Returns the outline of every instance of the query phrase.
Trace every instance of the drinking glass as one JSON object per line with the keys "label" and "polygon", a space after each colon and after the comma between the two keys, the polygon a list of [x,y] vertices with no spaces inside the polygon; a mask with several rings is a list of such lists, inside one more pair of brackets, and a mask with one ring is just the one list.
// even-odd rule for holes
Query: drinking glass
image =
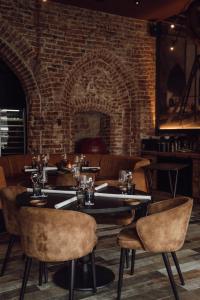
{"label": "drinking glass", "polygon": [[120,170],[119,173],[119,188],[122,193],[126,193],[127,191],[127,171],[125,170]]}
{"label": "drinking glass", "polygon": [[73,176],[76,181],[76,187],[80,186],[79,185],[80,175],[80,167],[74,166],[72,168],[72,172]]}
{"label": "drinking glass", "polygon": [[47,171],[43,168],[41,175],[40,180],[42,184],[42,187],[44,190],[45,186],[45,185],[48,181]]}
{"label": "drinking glass", "polygon": [[94,179],[92,177],[88,177],[86,189],[86,194],[85,205],[91,206],[89,205],[94,205]]}
{"label": "drinking glass", "polygon": [[33,196],[31,197],[36,197],[41,196],[41,189],[40,178],[40,174],[37,172],[32,172],[31,175],[31,179],[33,186]]}
{"label": "drinking glass", "polygon": [[79,188],[85,190],[87,186],[87,180],[88,182],[87,175],[82,175],[84,174],[80,175],[79,180]]}

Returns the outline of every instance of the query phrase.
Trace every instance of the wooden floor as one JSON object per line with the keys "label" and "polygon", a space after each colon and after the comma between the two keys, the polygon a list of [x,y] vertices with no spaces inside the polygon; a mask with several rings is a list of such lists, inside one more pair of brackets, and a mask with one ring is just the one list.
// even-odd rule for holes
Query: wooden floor
{"label": "wooden floor", "polygon": [[[171,290],[161,256],[149,254],[139,250],[136,255],[135,275],[130,277],[129,270],[125,269],[124,283],[122,295],[122,299],[150,300],[161,299],[174,299]],[[178,278],[175,271],[174,272],[179,291],[180,299],[185,300],[200,300],[200,206],[196,205],[193,212],[185,244],[182,250],[177,253],[182,271],[186,282],[186,286],[180,286]],[[116,291],[119,262],[119,249],[116,245],[116,237],[119,227],[113,226],[101,226],[98,230],[99,239],[96,254],[96,263],[106,266],[113,270],[116,276],[115,281],[105,288],[99,289],[95,296],[90,292],[85,292],[75,291],[75,299],[84,299],[97,300],[116,299]],[[24,263],[22,259],[22,253],[18,242],[14,248],[8,268],[5,275],[0,278],[0,300],[14,299],[18,299],[23,271]],[[38,286],[38,263],[34,262],[32,269],[25,296],[25,299],[35,300],[52,299],[57,299],[62,300],[67,299],[68,291],[58,287],[52,282],[52,276],[59,266],[57,265],[49,265],[49,282],[41,287]],[[0,235],[0,264],[1,266],[8,240],[8,236],[5,234]]]}

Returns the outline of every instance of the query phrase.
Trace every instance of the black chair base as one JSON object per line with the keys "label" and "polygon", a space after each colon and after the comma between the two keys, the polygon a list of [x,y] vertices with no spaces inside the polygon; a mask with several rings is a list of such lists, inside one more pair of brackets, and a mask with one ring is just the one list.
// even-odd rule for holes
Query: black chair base
{"label": "black chair base", "polygon": [[[117,296],[117,300],[119,300],[121,299],[121,295],[123,279],[124,267],[127,253],[127,249],[121,248],[120,260],[119,273],[118,285]],[[179,300],[179,296],[177,291],[175,282],[173,274],[171,268],[169,259],[167,253],[162,253],[163,260],[167,271],[168,276],[171,286],[174,296],[176,300]],[[177,258],[175,252],[171,252],[172,256],[178,272],[180,278],[181,284],[185,285],[184,281]],[[131,274],[135,273],[134,272],[135,256],[135,250],[132,250],[131,269]]]}
{"label": "black chair base", "polygon": [[12,249],[14,244],[16,240],[16,236],[14,235],[10,235],[10,237],[7,249],[3,263],[1,270],[0,276],[3,276],[5,272],[7,265],[7,264],[9,260]]}
{"label": "black chair base", "polygon": [[[20,292],[20,296],[19,300],[23,300],[24,298],[25,291],[29,276],[32,263],[32,258],[26,256],[24,273],[23,277],[22,286]],[[72,260],[71,262],[70,260],[70,275],[69,294],[69,300],[73,300],[74,292],[75,267],[76,261],[76,260]],[[46,263],[40,261],[39,264],[39,285],[42,285],[43,281],[46,283],[48,282],[48,276]],[[96,285],[96,278],[95,261],[94,250],[93,252],[89,254],[92,268],[93,284],[93,293],[96,293],[97,290]]]}

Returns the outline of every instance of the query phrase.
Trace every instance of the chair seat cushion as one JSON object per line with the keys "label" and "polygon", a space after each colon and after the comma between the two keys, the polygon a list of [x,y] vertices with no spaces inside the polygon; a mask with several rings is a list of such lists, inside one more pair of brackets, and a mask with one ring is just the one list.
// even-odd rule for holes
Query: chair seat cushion
{"label": "chair seat cushion", "polygon": [[122,248],[133,249],[137,250],[142,249],[144,250],[144,247],[140,239],[134,226],[130,226],[122,230],[121,231],[118,235],[117,240],[118,245]]}

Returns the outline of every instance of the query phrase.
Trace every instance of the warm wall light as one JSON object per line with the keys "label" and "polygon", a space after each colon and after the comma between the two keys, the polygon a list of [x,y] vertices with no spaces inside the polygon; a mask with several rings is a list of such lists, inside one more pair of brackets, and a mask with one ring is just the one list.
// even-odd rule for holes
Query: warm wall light
{"label": "warm wall light", "polygon": [[174,46],[170,46],[170,51],[174,51]]}
{"label": "warm wall light", "polygon": [[42,2],[47,2],[47,0],[42,0]]}
{"label": "warm wall light", "polygon": [[175,27],[175,24],[171,24],[170,27],[172,29],[176,28]]}

